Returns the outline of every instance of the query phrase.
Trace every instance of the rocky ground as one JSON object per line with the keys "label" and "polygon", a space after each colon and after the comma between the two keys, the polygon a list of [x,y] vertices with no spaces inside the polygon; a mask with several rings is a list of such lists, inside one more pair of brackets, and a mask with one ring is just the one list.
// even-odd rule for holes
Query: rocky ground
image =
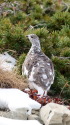
{"label": "rocky ground", "polygon": [[32,110],[32,113],[29,115],[27,115],[25,110],[24,108],[23,112],[19,112],[5,111],[0,111],[0,116],[12,119],[24,120],[22,121],[27,120],[37,120],[40,124],[44,125],[42,124],[49,125],[70,125],[70,110],[65,107],[65,106],[53,103],[50,103],[44,106],[40,109],[36,111],[37,110]]}

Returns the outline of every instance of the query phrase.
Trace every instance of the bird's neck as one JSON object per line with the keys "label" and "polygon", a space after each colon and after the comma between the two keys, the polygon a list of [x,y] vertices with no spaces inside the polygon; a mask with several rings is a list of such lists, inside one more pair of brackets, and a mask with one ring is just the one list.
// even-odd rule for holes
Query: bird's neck
{"label": "bird's neck", "polygon": [[30,51],[30,52],[34,53],[42,51],[41,50],[41,48],[40,43],[34,44],[36,45],[32,44]]}

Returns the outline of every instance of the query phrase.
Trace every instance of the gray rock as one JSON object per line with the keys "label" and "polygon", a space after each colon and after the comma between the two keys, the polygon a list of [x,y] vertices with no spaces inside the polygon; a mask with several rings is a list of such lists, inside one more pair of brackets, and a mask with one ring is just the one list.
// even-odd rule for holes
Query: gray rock
{"label": "gray rock", "polygon": [[25,109],[24,109],[22,110],[19,111],[19,110],[15,112],[16,111],[0,111],[0,116],[8,118],[14,119],[27,120],[27,116],[28,116],[26,112],[28,111]]}
{"label": "gray rock", "polygon": [[28,120],[36,120],[40,122],[42,125],[43,123],[39,116],[37,115],[29,115],[28,118]]}
{"label": "gray rock", "polygon": [[39,110],[35,110],[33,109],[31,113],[37,115],[39,115]]}

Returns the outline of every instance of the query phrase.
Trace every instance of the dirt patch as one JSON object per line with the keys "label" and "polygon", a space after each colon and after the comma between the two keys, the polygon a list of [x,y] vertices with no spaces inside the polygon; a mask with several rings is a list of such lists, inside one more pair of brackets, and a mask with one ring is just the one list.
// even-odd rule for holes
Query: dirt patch
{"label": "dirt patch", "polygon": [[18,88],[22,90],[27,87],[28,87],[27,81],[21,76],[16,74],[17,73],[12,72],[4,71],[1,69],[0,70],[0,88]]}

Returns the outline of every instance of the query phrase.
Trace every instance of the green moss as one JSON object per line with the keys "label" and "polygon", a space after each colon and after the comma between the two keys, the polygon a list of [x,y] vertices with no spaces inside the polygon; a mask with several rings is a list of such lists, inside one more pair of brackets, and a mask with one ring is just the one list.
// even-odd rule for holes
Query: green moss
{"label": "green moss", "polygon": [[51,18],[51,20],[48,25],[48,28],[51,28],[53,30],[61,30],[62,26],[65,25],[69,25],[70,27],[70,16],[69,12],[58,12],[54,14]]}
{"label": "green moss", "polygon": [[70,48],[69,47],[65,47],[61,52],[60,55],[64,57],[70,57]]}

